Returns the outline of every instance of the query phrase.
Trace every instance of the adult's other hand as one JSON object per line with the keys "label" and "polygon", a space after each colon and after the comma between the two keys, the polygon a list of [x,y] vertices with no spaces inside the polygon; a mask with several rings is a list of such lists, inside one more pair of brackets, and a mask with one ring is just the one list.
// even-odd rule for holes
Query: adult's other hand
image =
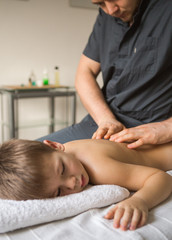
{"label": "adult's other hand", "polygon": [[109,139],[112,135],[121,131],[126,128],[125,127],[123,124],[116,120],[111,120],[109,121],[103,121],[99,123],[99,126],[95,133],[93,134],[92,139]]}
{"label": "adult's other hand", "polygon": [[148,144],[161,144],[166,143],[172,141],[171,129],[171,125],[164,121],[165,122],[150,123],[138,126],[133,128],[125,129],[111,136],[110,139],[111,141],[120,142],[130,142],[130,144],[128,144],[128,148],[136,148],[143,145]]}

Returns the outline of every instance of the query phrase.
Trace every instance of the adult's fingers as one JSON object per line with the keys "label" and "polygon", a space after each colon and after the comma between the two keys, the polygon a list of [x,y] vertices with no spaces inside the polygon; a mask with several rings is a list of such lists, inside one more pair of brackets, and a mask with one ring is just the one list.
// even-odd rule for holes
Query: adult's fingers
{"label": "adult's fingers", "polygon": [[104,138],[104,137],[106,134],[108,130],[107,128],[98,128],[94,134],[93,133],[92,139],[100,139]]}
{"label": "adult's fingers", "polygon": [[132,143],[127,145],[128,148],[132,149],[137,148],[145,144],[146,143],[142,140],[144,139],[140,139]]}

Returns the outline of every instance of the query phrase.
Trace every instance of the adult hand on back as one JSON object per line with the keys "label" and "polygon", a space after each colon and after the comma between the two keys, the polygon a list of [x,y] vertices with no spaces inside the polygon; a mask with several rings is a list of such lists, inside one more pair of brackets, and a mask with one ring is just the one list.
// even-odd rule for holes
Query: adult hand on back
{"label": "adult hand on back", "polygon": [[104,120],[99,123],[99,126],[95,133],[93,134],[92,139],[109,139],[112,135],[121,131],[126,128],[125,127],[125,126],[121,123],[115,119],[111,119],[113,120]]}
{"label": "adult hand on back", "polygon": [[164,121],[165,122],[150,123],[131,128],[122,130],[122,131],[113,135],[111,135],[110,139],[111,141],[120,142],[130,142],[130,144],[128,144],[128,148],[129,148],[133,149],[146,144],[161,144],[166,143],[172,141],[171,129],[171,125],[170,125]]}

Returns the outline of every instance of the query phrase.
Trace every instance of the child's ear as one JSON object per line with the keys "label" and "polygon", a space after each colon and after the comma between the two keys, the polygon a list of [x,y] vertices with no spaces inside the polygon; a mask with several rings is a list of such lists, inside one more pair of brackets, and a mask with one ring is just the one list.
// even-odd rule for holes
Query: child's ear
{"label": "child's ear", "polygon": [[63,144],[56,142],[54,142],[49,140],[45,140],[42,142],[50,147],[61,150],[61,151],[65,151],[65,148]]}

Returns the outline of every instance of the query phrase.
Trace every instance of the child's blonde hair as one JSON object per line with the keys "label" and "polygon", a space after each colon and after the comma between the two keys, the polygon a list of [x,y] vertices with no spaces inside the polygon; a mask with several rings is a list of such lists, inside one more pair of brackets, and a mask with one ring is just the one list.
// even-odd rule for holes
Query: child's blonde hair
{"label": "child's blonde hair", "polygon": [[13,139],[4,143],[0,147],[0,198],[5,199],[23,200],[32,199],[38,199],[52,197],[48,195],[47,190],[47,178],[45,173],[47,160],[44,155],[52,153],[57,151],[41,142],[36,141]]}

